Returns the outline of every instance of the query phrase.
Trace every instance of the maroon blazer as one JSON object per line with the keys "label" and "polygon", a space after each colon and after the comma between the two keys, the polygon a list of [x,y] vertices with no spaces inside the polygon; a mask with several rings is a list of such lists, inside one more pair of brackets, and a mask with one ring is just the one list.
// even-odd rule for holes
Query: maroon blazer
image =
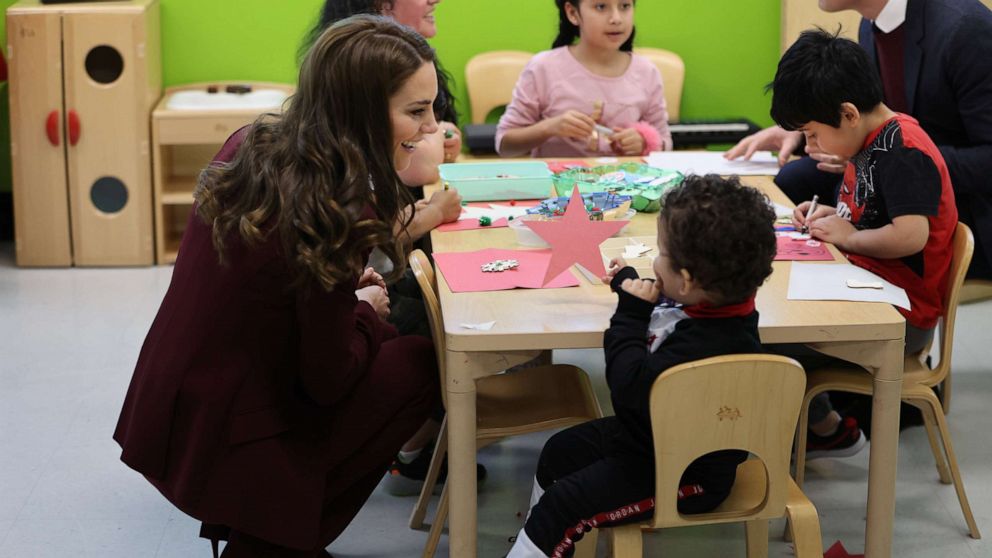
{"label": "maroon blazer", "polygon": [[[356,280],[327,292],[319,287],[291,288],[294,277],[281,251],[278,233],[259,246],[248,248],[233,234],[226,243],[226,264],[221,265],[211,242],[211,229],[193,212],[188,221],[170,286],[143,345],[114,436],[123,448],[122,461],[147,477],[177,507],[202,521],[231,525],[278,544],[300,548],[311,547],[317,539],[326,472],[335,462],[334,442],[326,434],[335,403],[347,397],[374,358],[382,342],[396,336],[396,329],[380,320],[371,305],[355,298]],[[229,161],[242,136],[236,133],[217,157]]]}

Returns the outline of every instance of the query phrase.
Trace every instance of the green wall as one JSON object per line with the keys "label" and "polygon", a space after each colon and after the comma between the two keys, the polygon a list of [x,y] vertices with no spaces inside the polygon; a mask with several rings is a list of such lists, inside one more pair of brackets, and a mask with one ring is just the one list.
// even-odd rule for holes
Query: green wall
{"label": "green wall", "polygon": [[[664,0],[641,0],[637,7],[637,45],[670,49],[682,55],[687,68],[682,107],[682,119],[745,116],[762,125],[769,124],[769,100],[762,89],[773,75],[778,56],[780,11],[780,0]],[[323,0],[162,0],[163,68],[165,85],[221,80],[296,81],[296,53],[302,37],[315,20]],[[557,28],[557,13],[553,0],[444,0],[437,8],[439,35],[432,42],[446,68],[454,77],[459,114],[469,115],[463,79],[465,62],[475,53],[500,49],[539,51],[549,47]],[[8,143],[0,148],[0,190],[9,190],[9,141],[6,134],[6,90],[0,91],[0,138]],[[0,44],[5,44],[4,24],[0,22]],[[0,7],[6,8],[16,0],[0,0]]]}
{"label": "green wall", "polygon": [[[780,0],[667,0],[663,2],[642,0],[637,5],[638,45],[666,48],[682,55],[687,67],[682,109],[683,119],[745,116],[761,124],[769,124],[768,111],[769,101],[762,89],[773,75],[778,56]],[[167,85],[223,79],[295,81],[295,53],[301,38],[318,13],[323,0],[295,0],[288,2],[253,0],[163,0],[163,24],[164,80]],[[557,13],[553,0],[444,0],[437,8],[439,34],[432,42],[447,70],[455,77],[459,114],[469,114],[463,79],[465,62],[476,53],[499,49],[538,51],[549,47],[557,28]]]}

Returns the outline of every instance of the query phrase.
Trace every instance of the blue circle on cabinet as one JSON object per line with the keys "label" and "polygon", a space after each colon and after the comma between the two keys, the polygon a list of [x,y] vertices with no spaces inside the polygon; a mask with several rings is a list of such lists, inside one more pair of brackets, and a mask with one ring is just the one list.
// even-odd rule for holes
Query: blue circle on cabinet
{"label": "blue circle on cabinet", "polygon": [[90,197],[93,204],[96,208],[105,213],[111,214],[119,212],[126,206],[128,199],[128,190],[124,183],[120,180],[114,177],[108,176],[104,176],[95,181],[91,188]]}

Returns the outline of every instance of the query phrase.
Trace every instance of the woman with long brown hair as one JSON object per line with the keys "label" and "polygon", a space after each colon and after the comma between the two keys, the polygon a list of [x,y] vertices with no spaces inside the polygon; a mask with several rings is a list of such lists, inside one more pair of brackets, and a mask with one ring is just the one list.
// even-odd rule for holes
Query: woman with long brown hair
{"label": "woman with long brown hair", "polygon": [[371,250],[378,247],[393,263],[394,276],[406,267],[403,226],[410,222],[408,189],[397,178],[425,137],[438,129],[431,107],[437,91],[434,53],[420,35],[381,17],[363,16],[343,21],[321,34],[302,63],[297,92],[282,115],[267,115],[234,135],[202,176],[169,289],[143,346],[114,436],[123,448],[122,460],[143,475],[182,511],[204,522],[205,533],[215,540],[229,538],[222,556],[322,556],[362,506],[399,448],[439,404],[438,377],[430,339],[400,335],[381,318],[389,311],[381,277],[362,271]]}

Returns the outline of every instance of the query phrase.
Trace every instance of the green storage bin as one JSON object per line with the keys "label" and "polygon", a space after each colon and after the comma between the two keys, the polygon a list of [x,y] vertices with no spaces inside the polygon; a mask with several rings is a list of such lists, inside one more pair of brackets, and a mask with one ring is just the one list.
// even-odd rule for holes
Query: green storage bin
{"label": "green storage bin", "polygon": [[490,201],[544,199],[552,194],[552,175],[546,164],[539,161],[519,162],[465,163],[443,164],[439,166],[441,180],[457,190],[465,201]]}

